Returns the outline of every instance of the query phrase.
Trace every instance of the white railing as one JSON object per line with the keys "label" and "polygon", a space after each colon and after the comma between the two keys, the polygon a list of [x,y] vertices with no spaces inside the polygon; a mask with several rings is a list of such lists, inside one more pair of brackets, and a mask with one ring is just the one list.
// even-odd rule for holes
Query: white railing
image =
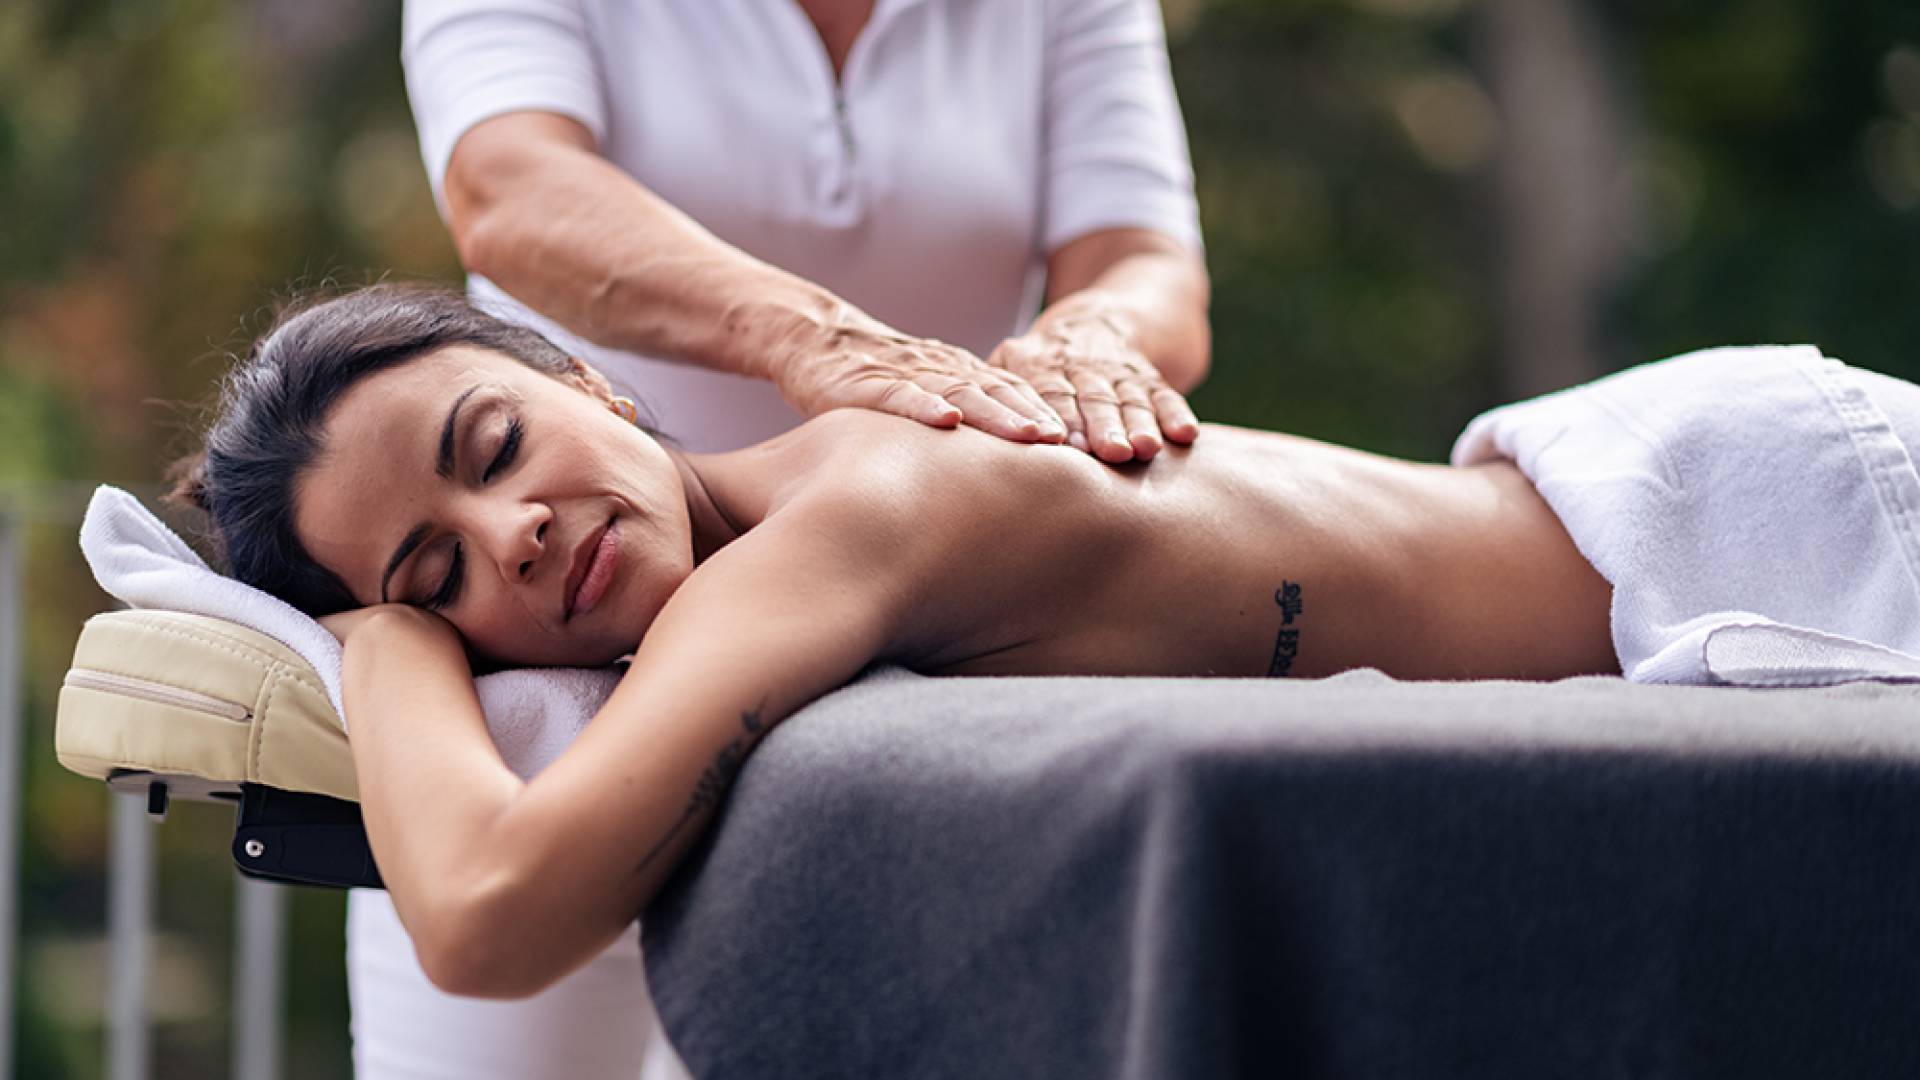
{"label": "white railing", "polygon": [[[82,501],[74,492],[44,498],[0,495],[0,1076],[15,1075],[14,996],[21,966],[18,908],[20,834],[24,823],[23,754],[26,548],[24,530],[28,524],[58,525],[77,535]],[[148,992],[157,863],[153,829],[142,797],[108,792],[110,811],[108,882],[107,1075],[113,1080],[144,1080],[152,1074]],[[274,1080],[279,1074],[288,890],[242,878],[235,870],[235,953],[232,1000],[231,1075],[242,1080]]]}

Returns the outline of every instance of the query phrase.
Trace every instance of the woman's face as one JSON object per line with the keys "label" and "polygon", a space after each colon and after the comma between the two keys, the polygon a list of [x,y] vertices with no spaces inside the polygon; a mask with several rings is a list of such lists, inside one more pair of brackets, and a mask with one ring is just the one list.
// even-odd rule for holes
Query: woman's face
{"label": "woman's face", "polygon": [[295,526],[306,551],[343,581],[360,603],[401,602],[429,608],[447,618],[477,654],[508,665],[598,665],[632,651],[666,600],[693,569],[692,540],[680,470],[656,441],[609,411],[604,383],[585,369],[563,382],[489,349],[452,345],[367,377],[341,397],[324,424],[324,451],[296,486]]}

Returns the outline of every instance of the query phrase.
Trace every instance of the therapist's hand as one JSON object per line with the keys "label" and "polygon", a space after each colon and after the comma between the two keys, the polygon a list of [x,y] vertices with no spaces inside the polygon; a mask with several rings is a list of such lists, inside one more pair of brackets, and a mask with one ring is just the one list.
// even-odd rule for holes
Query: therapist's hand
{"label": "therapist's hand", "polygon": [[1190,445],[1199,434],[1198,421],[1184,397],[1170,386],[1148,358],[1133,347],[1118,317],[1093,303],[1079,304],[1072,297],[1050,308],[1029,333],[1005,341],[989,356],[990,363],[1027,380],[1065,420],[1071,444],[1110,464],[1151,460],[1167,441]]}
{"label": "therapist's hand", "polygon": [[827,324],[809,327],[770,366],[769,374],[789,404],[810,417],[841,406],[866,408],[898,415],[937,427],[952,427],[962,423],[1017,442],[1065,442],[1068,431],[1060,416],[1021,375],[989,365],[965,349],[934,340],[903,334],[866,316],[846,316]]}

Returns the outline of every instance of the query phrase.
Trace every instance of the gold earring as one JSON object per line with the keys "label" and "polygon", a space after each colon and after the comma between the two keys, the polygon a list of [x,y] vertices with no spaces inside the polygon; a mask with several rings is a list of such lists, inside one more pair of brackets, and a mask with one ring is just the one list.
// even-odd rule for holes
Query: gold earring
{"label": "gold earring", "polygon": [[609,408],[617,416],[628,423],[637,425],[639,418],[637,406],[633,400],[624,396],[615,396],[609,402]]}

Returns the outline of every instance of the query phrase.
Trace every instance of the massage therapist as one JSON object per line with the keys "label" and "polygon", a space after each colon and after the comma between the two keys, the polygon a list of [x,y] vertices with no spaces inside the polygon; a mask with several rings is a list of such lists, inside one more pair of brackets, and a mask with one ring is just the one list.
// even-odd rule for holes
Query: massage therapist
{"label": "massage therapist", "polygon": [[[963,422],[1015,441],[1067,441],[1112,464],[1146,458],[1198,431],[1184,397],[1209,367],[1208,291],[1188,157],[1156,0],[407,0],[402,59],[427,171],[479,301],[553,335],[641,402],[650,425],[691,451],[716,451],[759,441],[831,407],[870,407],[941,427]],[[634,934],[541,996],[513,1004],[452,998],[428,984],[385,893],[358,891],[350,898],[349,955],[357,1075],[363,1080],[490,1076],[587,1078],[685,1075],[652,1026]]]}

